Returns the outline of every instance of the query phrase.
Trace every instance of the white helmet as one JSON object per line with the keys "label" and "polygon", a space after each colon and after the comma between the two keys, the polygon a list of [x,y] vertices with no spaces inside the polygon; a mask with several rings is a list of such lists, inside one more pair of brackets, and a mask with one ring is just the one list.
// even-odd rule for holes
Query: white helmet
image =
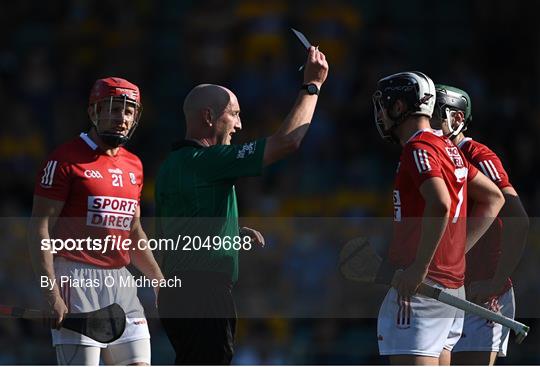
{"label": "white helmet", "polygon": [[[391,75],[379,80],[377,84],[377,89],[373,95],[375,122],[380,134],[383,139],[391,141],[395,141],[396,137],[393,136],[392,131],[409,116],[414,115],[424,115],[431,119],[436,101],[436,93],[433,81],[426,75],[420,72],[414,72],[404,72]],[[406,105],[407,109],[397,116],[392,116],[389,112],[394,104],[398,99],[403,101]],[[382,117],[382,113],[385,109],[388,117],[393,123],[390,128],[386,129]]]}

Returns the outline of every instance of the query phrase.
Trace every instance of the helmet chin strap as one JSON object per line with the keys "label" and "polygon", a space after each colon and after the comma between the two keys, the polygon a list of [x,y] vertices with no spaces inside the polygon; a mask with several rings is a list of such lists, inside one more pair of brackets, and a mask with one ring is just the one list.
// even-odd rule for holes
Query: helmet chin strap
{"label": "helmet chin strap", "polygon": [[97,120],[92,120],[93,125],[98,136],[106,145],[112,148],[116,148],[122,145],[124,145],[128,142],[130,137],[133,130],[133,125],[127,136],[121,134],[117,134],[105,132],[101,132],[99,128],[99,120],[95,119]]}
{"label": "helmet chin strap", "polygon": [[399,125],[395,124],[388,130],[388,134],[389,132],[391,142],[398,144],[400,143],[400,140],[396,132],[396,129],[398,126]]}
{"label": "helmet chin strap", "polygon": [[455,121],[455,117],[456,111],[452,111],[448,108],[445,108],[445,113],[449,131],[448,137],[452,140],[454,139],[460,134],[464,127],[464,122],[462,122],[455,128],[454,129],[453,125]]}
{"label": "helmet chin strap", "polygon": [[122,146],[128,143],[136,128],[139,122],[134,122],[130,129],[126,135],[103,132],[100,132],[97,124],[95,125],[97,134],[104,143],[113,148],[118,148],[116,147]]}
{"label": "helmet chin strap", "polygon": [[126,136],[117,134],[105,133],[101,133],[97,130],[97,134],[104,143],[109,146],[113,148],[116,148],[120,146],[124,145],[128,142],[129,138]]}
{"label": "helmet chin strap", "polygon": [[[96,119],[91,119],[94,126],[97,134],[102,141],[108,146],[114,148],[125,145],[130,139],[138,124],[138,120],[134,121],[130,129],[126,135],[106,132],[101,132],[99,128],[99,121],[97,118],[98,114],[97,107],[97,102],[94,106],[94,114],[96,117]],[[109,119],[112,108],[113,98],[111,97],[109,101]],[[127,100],[124,96],[124,111],[127,103]]]}
{"label": "helmet chin strap", "polygon": [[393,123],[393,125],[387,130],[391,137],[392,142],[399,144],[400,140],[396,132],[396,129],[411,115],[411,111],[406,111],[395,117],[390,115],[390,113],[388,116]]}

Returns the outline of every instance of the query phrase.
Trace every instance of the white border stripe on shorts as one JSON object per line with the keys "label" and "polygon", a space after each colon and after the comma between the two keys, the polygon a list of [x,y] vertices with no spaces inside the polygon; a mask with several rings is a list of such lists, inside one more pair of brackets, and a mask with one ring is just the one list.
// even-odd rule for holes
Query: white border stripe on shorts
{"label": "white border stripe on shorts", "polygon": [[406,328],[410,327],[411,320],[411,316],[410,297],[401,297],[397,294],[397,300],[398,308],[396,318],[396,326],[399,328]]}
{"label": "white border stripe on shorts", "polygon": [[400,325],[402,309],[402,299],[396,291],[397,303],[398,307],[396,315],[396,325],[398,326]]}

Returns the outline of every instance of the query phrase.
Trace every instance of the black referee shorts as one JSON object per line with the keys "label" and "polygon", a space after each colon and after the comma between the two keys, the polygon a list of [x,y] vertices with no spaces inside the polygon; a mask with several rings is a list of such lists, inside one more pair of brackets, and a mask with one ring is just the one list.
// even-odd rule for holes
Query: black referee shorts
{"label": "black referee shorts", "polygon": [[160,289],[158,300],[158,308],[161,322],[176,353],[175,365],[230,365],[233,355],[233,347],[236,324],[236,314],[235,307],[231,292],[232,284],[227,274],[214,272],[185,272],[177,275],[182,281],[182,287],[173,287]]}

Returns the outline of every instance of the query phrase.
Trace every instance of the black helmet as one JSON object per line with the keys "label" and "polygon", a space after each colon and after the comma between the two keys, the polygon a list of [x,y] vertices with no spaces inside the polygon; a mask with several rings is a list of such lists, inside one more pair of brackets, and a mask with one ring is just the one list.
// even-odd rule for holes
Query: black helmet
{"label": "black helmet", "polygon": [[[435,87],[433,81],[426,75],[420,72],[403,72],[388,76],[379,80],[377,84],[377,89],[372,97],[374,106],[375,122],[378,130],[382,138],[388,141],[397,142],[397,138],[393,135],[393,130],[407,118],[412,115],[424,115],[431,119],[435,103]],[[408,109],[398,116],[388,116],[389,119],[393,121],[393,125],[387,129],[382,118],[383,109],[389,111],[398,98],[406,103]]]}
{"label": "black helmet", "polygon": [[435,85],[436,91],[436,102],[434,114],[434,117],[441,121],[444,119],[450,120],[450,111],[461,111],[464,115],[464,120],[458,127],[454,128],[450,123],[448,124],[451,132],[451,138],[466,130],[468,125],[472,120],[472,108],[470,96],[465,91],[455,87],[441,84]]}

